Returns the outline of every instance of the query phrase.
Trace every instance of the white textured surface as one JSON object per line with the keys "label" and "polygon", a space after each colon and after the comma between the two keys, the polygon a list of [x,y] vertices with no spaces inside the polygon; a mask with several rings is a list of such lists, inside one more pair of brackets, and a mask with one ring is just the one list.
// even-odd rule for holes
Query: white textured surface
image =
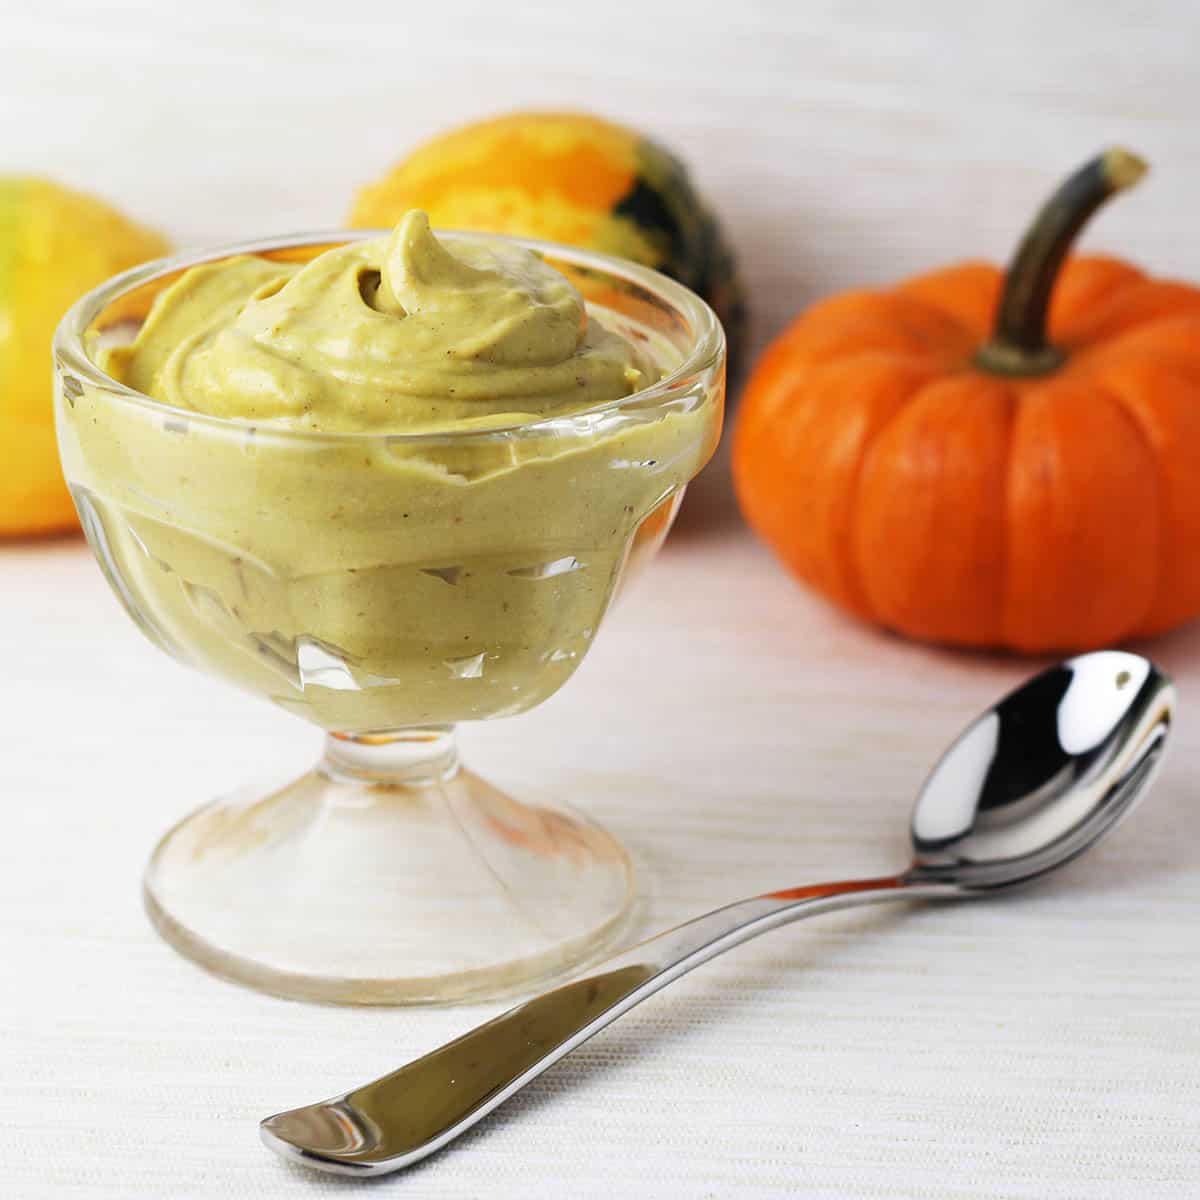
{"label": "white textured surface", "polygon": [[[698,971],[600,1036],[453,1149],[394,1185],[398,1195],[463,1197],[996,1197],[1179,1198],[1200,1189],[1196,1118],[1200,1102],[1200,812],[1195,803],[1200,630],[1162,641],[1154,650],[1181,679],[1186,715],[1160,786],[1139,814],[1093,855],[1028,894],[971,906],[845,913],[776,933]],[[0,627],[10,632],[4,648],[3,791],[8,819],[0,849],[0,1151],[6,1197],[265,1197],[331,1194],[366,1185],[329,1181],[280,1164],[257,1143],[257,1118],[369,1079],[455,1035],[498,1008],[354,1012],[266,999],[208,977],[158,942],[139,909],[138,876],[154,837],[192,806],[259,770],[300,764],[315,751],[315,737],[283,715],[176,666],[138,638],[81,546],[69,543],[0,555]],[[884,871],[901,861],[909,799],[931,761],[964,720],[1029,668],[1019,663],[926,651],[852,627],[801,594],[750,541],[732,529],[703,537],[682,531],[617,612],[572,684],[535,713],[466,731],[473,765],[516,792],[569,795],[632,843],[653,879],[652,927],[764,888]]]}
{"label": "white textured surface", "polygon": [[[1199,276],[1198,7],[1181,3],[831,4],[603,4],[265,4],[10,3],[3,6],[0,169],[40,169],[104,192],[188,244],[338,221],[352,186],[437,127],[512,104],[587,104],[650,127],[691,157],[739,242],[764,336],[820,289],[892,277],[967,253],[1005,254],[1026,212],[1061,170],[1112,139],[1140,147],[1158,167],[1144,187],[1105,216],[1091,243],[1117,247],[1160,271]],[[1153,647],[1181,682],[1186,714],[1153,800],[1099,852],[1026,896],[956,909],[852,912],[783,931],[704,968],[596,1039],[447,1154],[379,1190],[413,1197],[774,1197],[1167,1199],[1200,1192],[1200,809],[1196,806],[1200,630]],[[278,1162],[257,1143],[257,1118],[365,1080],[449,1038],[493,1010],[352,1011],[284,1004],[208,978],[158,942],[139,910],[138,877],[153,840],[180,814],[250,775],[306,761],[314,736],[284,716],[173,665],[138,638],[78,543],[0,550],[0,792],[7,820],[0,846],[0,1194],[14,1199],[347,1196],[365,1184],[314,1177]],[[654,883],[652,926],[760,889],[888,869],[902,856],[909,799],[932,759],[965,719],[1030,668],[1012,661],[924,651],[847,625],[804,596],[748,541],[730,530],[678,537],[612,620],[573,684],[538,712],[467,732],[474,765],[514,791],[568,794],[636,846]]]}

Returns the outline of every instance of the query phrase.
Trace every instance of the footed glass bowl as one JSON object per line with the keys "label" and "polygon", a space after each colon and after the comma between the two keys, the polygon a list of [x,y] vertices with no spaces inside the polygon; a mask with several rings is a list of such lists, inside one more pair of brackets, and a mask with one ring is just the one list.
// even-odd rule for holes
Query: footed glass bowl
{"label": "footed glass bowl", "polygon": [[689,290],[646,268],[576,249],[526,242],[569,276],[609,327],[668,346],[679,363],[655,386],[584,412],[496,430],[424,434],[298,432],[172,408],[118,384],[95,365],[100,347],[130,340],[156,295],[188,266],[241,253],[297,261],[371,232],[337,232],[251,244],[148,264],[117,277],[84,297],[64,318],[55,341],[57,420],[63,467],[90,544],[113,589],[138,627],[169,655],[258,694],[328,732],[317,767],[277,791],[224,798],[189,816],[163,837],[143,882],[148,912],[169,943],[213,971],[276,994],[345,1003],[443,1002],[494,995],[540,983],[596,954],[619,936],[635,895],[630,861],[617,840],[567,807],[527,806],[459,766],[453,725],[523,712],[557,691],[581,662],[622,582],[659,548],[688,482],[711,456],[720,435],[725,341],[713,312]]}

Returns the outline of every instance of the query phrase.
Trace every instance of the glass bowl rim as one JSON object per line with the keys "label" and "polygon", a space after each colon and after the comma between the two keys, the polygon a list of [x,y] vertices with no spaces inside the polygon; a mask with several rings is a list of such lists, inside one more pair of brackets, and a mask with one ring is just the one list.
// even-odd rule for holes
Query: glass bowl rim
{"label": "glass bowl rim", "polygon": [[56,370],[67,370],[128,403],[162,416],[212,426],[228,433],[244,434],[251,429],[272,437],[329,443],[384,439],[402,442],[436,442],[497,439],[553,433],[590,432],[597,420],[635,408],[641,413],[670,403],[693,388],[696,377],[722,363],[725,347],[724,329],[710,305],[685,285],[649,267],[616,256],[546,240],[463,230],[437,230],[438,237],[476,242],[505,241],[575,266],[615,275],[652,293],[685,317],[694,333],[693,344],[679,365],[654,384],[625,396],[565,414],[481,429],[401,430],[328,431],[290,428],[265,421],[215,415],[164,403],[124,384],[103,372],[84,350],[83,336],[100,312],[127,293],[162,276],[238,254],[258,254],[316,245],[339,245],[388,235],[388,229],[333,229],[255,239],[159,257],[115,275],[82,295],[60,319],[53,341]]}

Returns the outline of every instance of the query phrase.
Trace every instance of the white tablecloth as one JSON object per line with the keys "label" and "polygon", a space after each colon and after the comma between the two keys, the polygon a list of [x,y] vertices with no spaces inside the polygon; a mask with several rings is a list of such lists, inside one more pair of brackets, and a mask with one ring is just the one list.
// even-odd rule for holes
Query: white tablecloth
{"label": "white tablecloth", "polygon": [[[780,931],[701,969],[595,1039],[450,1150],[389,1185],[406,1197],[596,1197],[1179,1198],[1200,1190],[1200,807],[1196,802],[1200,629],[1153,647],[1182,683],[1184,713],[1164,775],[1147,805],[1102,848],[1028,894],[963,906],[858,910]],[[139,638],[80,542],[68,541],[0,553],[4,835],[0,842],[0,1190],[6,1198],[261,1197],[337,1195],[368,1185],[316,1175],[279,1161],[258,1143],[258,1118],[365,1081],[450,1038],[501,1007],[365,1011],[309,1006],[264,997],[208,976],[158,941],[139,908],[139,871],[156,836],[188,809],[251,775],[303,763],[317,751],[315,735],[285,715],[173,664]],[[522,795],[568,795],[634,846],[649,886],[647,929],[766,888],[887,870],[903,861],[909,800],[931,761],[964,720],[1030,669],[1028,663],[923,650],[851,625],[808,598],[733,525],[703,536],[683,529],[614,615],[574,681],[539,711],[465,731],[465,747],[475,767]]]}
{"label": "white tablecloth", "polygon": [[[837,288],[888,280],[963,256],[1008,254],[1025,218],[1061,172],[1115,137],[1155,162],[1147,183],[1103,215],[1089,241],[1184,278],[1198,275],[1195,51],[1200,10],[1176,0],[1122,4],[1017,1],[988,11],[952,0],[909,5],[766,2],[717,6],[665,0],[597,5],[448,2],[113,4],[9,3],[0,31],[4,169],[42,171],[105,196],[188,245],[337,223],[354,188],[435,129],[514,106],[591,107],[648,129],[688,158],[736,241],[762,341],[809,299]],[[378,1190],[413,1197],[781,1197],[1078,1200],[1191,1197],[1200,1192],[1200,627],[1154,647],[1182,682],[1184,710],[1168,767],[1150,802],[1099,851],[1029,894],[961,908],[861,910],[783,930],[684,979],[563,1063],[448,1153]],[[153,842],[180,814],[247,778],[306,763],[318,743],[297,721],[172,664],[138,638],[78,542],[0,549],[0,1198],[253,1200],[347,1194],[367,1185],[306,1174],[275,1159],[257,1141],[258,1118],[369,1079],[469,1027],[495,1008],[364,1012],[284,1003],[209,978],[157,940],[140,911],[139,874]],[[803,595],[758,549],[732,531],[715,541],[680,535],[630,595],[569,687],[539,711],[466,732],[473,764],[514,791],[570,796],[635,846],[651,886],[649,929],[766,887],[890,869],[903,859],[909,799],[931,761],[962,722],[1030,668],[1015,661],[931,652],[852,627]]]}

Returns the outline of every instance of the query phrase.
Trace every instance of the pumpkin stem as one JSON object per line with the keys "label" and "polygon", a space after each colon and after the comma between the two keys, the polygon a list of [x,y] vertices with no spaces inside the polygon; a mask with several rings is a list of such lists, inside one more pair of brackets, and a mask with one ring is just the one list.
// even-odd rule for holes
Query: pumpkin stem
{"label": "pumpkin stem", "polygon": [[1006,271],[992,339],[979,350],[974,363],[983,370],[1006,375],[1035,375],[1052,371],[1064,361],[1065,355],[1046,340],[1048,306],[1059,270],[1080,230],[1103,203],[1115,194],[1135,185],[1147,171],[1147,164],[1130,150],[1111,148],[1073,172],[1048,199],[1022,239]]}

